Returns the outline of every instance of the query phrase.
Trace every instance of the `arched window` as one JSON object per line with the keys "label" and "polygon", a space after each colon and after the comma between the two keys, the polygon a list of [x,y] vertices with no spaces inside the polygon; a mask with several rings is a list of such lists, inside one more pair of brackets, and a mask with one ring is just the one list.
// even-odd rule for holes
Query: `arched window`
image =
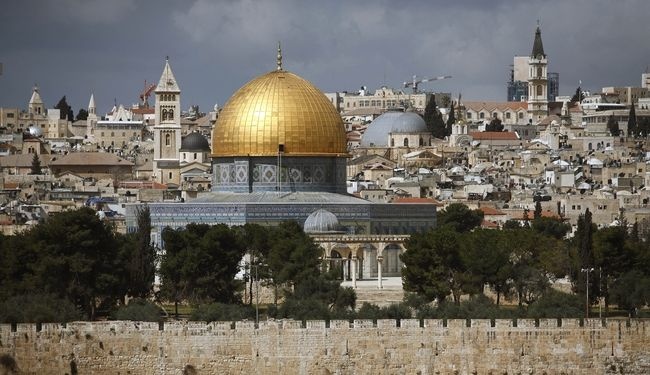
{"label": "arched window", "polygon": [[171,136],[170,134],[166,134],[165,137],[165,144],[166,146],[170,146],[171,144]]}
{"label": "arched window", "polygon": [[165,121],[167,118],[167,110],[165,109],[163,109],[161,113],[161,121]]}
{"label": "arched window", "polygon": [[169,109],[168,112],[168,118],[169,120],[173,120],[174,116],[174,112],[173,109]]}
{"label": "arched window", "polygon": [[172,172],[169,172],[169,179],[172,179]]}
{"label": "arched window", "polygon": [[542,67],[538,67],[537,70],[537,76],[538,78],[542,77]]}
{"label": "arched window", "polygon": [[193,159],[196,160],[197,158],[197,153],[194,153]]}
{"label": "arched window", "polygon": [[394,143],[395,143],[393,138],[391,138],[391,142],[389,143],[391,143],[391,147],[394,147]]}
{"label": "arched window", "polygon": [[408,138],[404,138],[404,139],[403,143],[404,147],[408,147],[409,145]]}
{"label": "arched window", "polygon": [[422,137],[420,137],[419,140],[419,146],[423,146],[424,145],[424,141]]}
{"label": "arched window", "polygon": [[538,96],[542,96],[543,94],[543,87],[542,85],[538,85],[536,89],[536,95]]}

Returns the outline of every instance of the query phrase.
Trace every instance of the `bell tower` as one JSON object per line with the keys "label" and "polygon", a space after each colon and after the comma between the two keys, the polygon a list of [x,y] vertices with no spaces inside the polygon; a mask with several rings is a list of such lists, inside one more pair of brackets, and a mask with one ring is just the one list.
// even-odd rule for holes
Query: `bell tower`
{"label": "bell tower", "polygon": [[154,134],[154,148],[153,167],[154,179],[158,182],[165,184],[180,184],[179,153],[181,145],[181,135],[180,114],[181,110],[180,101],[180,89],[169,64],[169,60],[167,57],[161,77],[155,91],[155,111]]}
{"label": "bell tower", "polygon": [[548,115],[548,96],[547,57],[544,52],[540,27],[538,22],[532,51],[528,61],[529,74],[528,75],[528,117],[534,123],[538,123]]}

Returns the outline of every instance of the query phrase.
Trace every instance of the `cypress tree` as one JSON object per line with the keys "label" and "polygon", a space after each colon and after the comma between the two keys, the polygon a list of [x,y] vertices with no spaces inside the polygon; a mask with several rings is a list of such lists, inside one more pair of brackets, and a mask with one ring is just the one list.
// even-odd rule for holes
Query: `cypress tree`
{"label": "cypress tree", "polygon": [[635,111],[635,107],[632,103],[629,113],[627,127],[627,135],[633,138],[636,137],[637,133],[637,121]]}

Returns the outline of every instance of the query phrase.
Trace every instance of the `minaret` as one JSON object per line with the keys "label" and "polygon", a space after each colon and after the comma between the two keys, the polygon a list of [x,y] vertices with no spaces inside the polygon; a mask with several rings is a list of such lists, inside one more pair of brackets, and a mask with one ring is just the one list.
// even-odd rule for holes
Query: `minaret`
{"label": "minaret", "polygon": [[547,57],[544,52],[541,36],[541,31],[538,22],[532,51],[528,61],[529,68],[528,83],[528,117],[534,124],[539,122],[548,115],[548,96],[547,92],[548,88],[547,71]]}
{"label": "minaret", "polygon": [[31,115],[45,115],[45,110],[43,102],[40,95],[38,86],[34,85],[33,92],[28,105],[28,113]]}
{"label": "minaret", "polygon": [[161,77],[155,91],[155,108],[154,141],[153,171],[156,181],[165,184],[180,184],[179,157],[179,151],[181,144],[181,135],[180,114],[181,110],[180,101],[180,90],[170,66],[168,57],[165,64]]}
{"label": "minaret", "polygon": [[94,136],[94,130],[96,126],[98,119],[96,112],[96,107],[94,98],[94,94],[91,93],[91,95],[88,106],[87,128],[86,131],[86,138],[90,138]]}

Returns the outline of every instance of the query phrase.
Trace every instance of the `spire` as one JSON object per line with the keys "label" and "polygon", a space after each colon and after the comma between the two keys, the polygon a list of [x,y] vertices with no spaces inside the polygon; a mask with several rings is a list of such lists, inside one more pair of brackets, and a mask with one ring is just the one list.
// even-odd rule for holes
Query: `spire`
{"label": "spire", "polygon": [[39,89],[37,85],[36,84],[33,88],[33,92],[29,102],[29,104],[43,104],[41,97],[39,93]]}
{"label": "spire", "polygon": [[88,106],[88,110],[90,113],[92,109],[93,111],[92,110],[93,113],[96,106],[95,105],[94,94],[91,93],[91,95]]}
{"label": "spire", "polygon": [[155,90],[157,92],[180,92],[180,89],[175,78],[170,66],[169,62],[169,58],[167,55],[165,65],[158,84]]}
{"label": "spire", "polygon": [[278,71],[282,71],[282,58],[281,45],[279,41],[278,40],[277,57],[277,66],[276,70]]}
{"label": "spire", "polygon": [[539,19],[538,22],[536,30],[535,35],[535,36],[531,57],[536,58],[539,56],[544,57],[546,56],[544,52],[542,40],[541,36],[541,32],[539,24]]}

